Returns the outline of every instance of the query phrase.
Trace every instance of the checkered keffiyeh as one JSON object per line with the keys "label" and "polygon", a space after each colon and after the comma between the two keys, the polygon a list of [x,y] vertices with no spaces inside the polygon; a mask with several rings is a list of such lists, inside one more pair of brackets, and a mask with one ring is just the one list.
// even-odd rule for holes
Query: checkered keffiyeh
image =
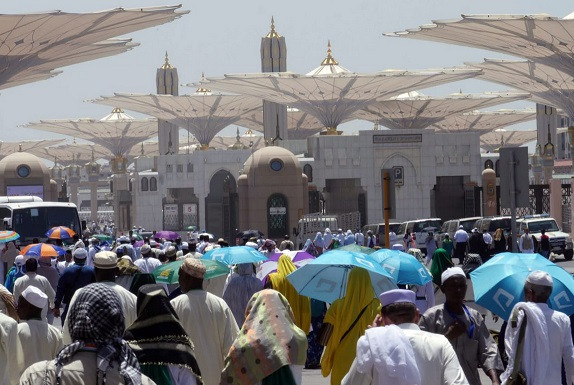
{"label": "checkered keffiyeh", "polygon": [[116,293],[105,284],[93,283],[81,289],[68,313],[70,334],[73,342],[60,351],[55,360],[57,383],[60,383],[62,367],[71,360],[74,354],[88,344],[95,345],[97,352],[97,362],[98,384],[106,384],[106,374],[111,362],[115,361],[119,363],[119,370],[127,385],[141,385],[141,373],[137,358],[129,346],[122,338],[124,331],[124,316],[120,301]]}

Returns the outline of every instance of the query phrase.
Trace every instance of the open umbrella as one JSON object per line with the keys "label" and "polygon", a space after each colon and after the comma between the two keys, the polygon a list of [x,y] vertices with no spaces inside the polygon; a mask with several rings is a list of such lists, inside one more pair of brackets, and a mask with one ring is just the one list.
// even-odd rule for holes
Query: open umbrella
{"label": "open umbrella", "polygon": [[536,253],[517,253],[506,252],[497,254],[470,274],[473,286],[476,303],[486,308],[506,320],[510,318],[512,308],[517,302],[524,301],[524,294],[523,289],[527,277],[532,271],[541,270],[550,274],[553,279],[553,289],[548,303],[551,308],[569,315],[574,314],[574,279],[566,270]]}
{"label": "open umbrella", "polygon": [[397,287],[395,282],[391,275],[374,260],[367,255],[348,251],[343,251],[336,249],[325,253],[313,260],[287,276],[287,278],[292,284],[299,294],[330,303],[345,296],[349,273],[351,269],[359,267],[368,270],[373,288],[376,295],[386,291]]}
{"label": "open umbrella", "polygon": [[167,240],[172,241],[178,239],[176,238],[180,238],[180,236],[177,232],[164,230],[155,233],[154,238],[158,238]]}
{"label": "open umbrella", "polygon": [[92,235],[92,237],[97,239],[101,241],[99,242],[107,242],[112,243],[115,239],[115,238],[109,235],[105,234],[94,234],[96,235]]}
{"label": "open umbrella", "polygon": [[398,250],[380,249],[369,256],[374,259],[386,270],[390,273],[398,284],[406,284],[422,286],[432,280],[432,277],[426,268],[416,257]]}
{"label": "open umbrella", "polygon": [[367,247],[356,245],[358,244],[352,244],[344,246],[338,248],[338,250],[343,250],[357,252],[369,255],[370,254],[374,253],[376,251],[372,248]]}
{"label": "open umbrella", "polygon": [[[155,278],[157,283],[173,284],[178,283],[179,275],[179,270],[185,259],[174,261],[158,267],[152,273]],[[206,269],[204,280],[212,279],[219,276],[228,274],[230,270],[226,265],[217,261],[209,260],[202,260],[201,262],[205,265]]]}
{"label": "open umbrella", "polygon": [[234,246],[230,247],[216,248],[209,251],[202,256],[202,260],[216,260],[228,265],[232,265],[244,263],[252,263],[266,261],[267,257],[259,251],[247,246]]}
{"label": "open umbrella", "polygon": [[296,267],[298,268],[306,264],[316,258],[309,253],[302,251],[291,251],[285,250],[282,252],[274,253],[269,256],[269,260],[264,262],[260,265],[257,268],[256,276],[264,283],[269,274],[277,271],[278,260],[281,255],[286,255],[290,257]]}
{"label": "open umbrella", "polygon": [[5,231],[0,231],[0,243],[4,243],[16,240],[20,238],[20,235],[14,231],[10,230],[3,230]]}
{"label": "open umbrella", "polygon": [[34,244],[30,244],[21,250],[20,254],[26,256],[31,256],[40,258],[41,257],[57,257],[60,255],[65,255],[65,250],[62,248],[54,245],[43,243],[38,243]]}
{"label": "open umbrella", "polygon": [[54,239],[67,240],[72,238],[76,233],[71,229],[67,227],[63,226],[56,226],[58,227],[53,227],[49,230],[47,231],[45,235],[50,239]]}

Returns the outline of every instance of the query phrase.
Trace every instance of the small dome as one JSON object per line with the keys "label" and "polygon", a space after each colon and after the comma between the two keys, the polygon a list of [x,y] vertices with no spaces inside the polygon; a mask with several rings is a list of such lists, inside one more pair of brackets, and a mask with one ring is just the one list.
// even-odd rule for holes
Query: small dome
{"label": "small dome", "polygon": [[32,154],[24,152],[17,152],[4,157],[0,162],[0,174],[7,178],[19,177],[24,178],[39,178],[50,174],[48,169],[42,159]]}
{"label": "small dome", "polygon": [[265,180],[269,181],[272,180],[278,183],[288,183],[293,178],[301,178],[302,172],[302,168],[299,161],[292,152],[281,147],[275,146],[268,146],[254,152],[247,160],[244,165],[244,174],[247,175],[257,183]]}

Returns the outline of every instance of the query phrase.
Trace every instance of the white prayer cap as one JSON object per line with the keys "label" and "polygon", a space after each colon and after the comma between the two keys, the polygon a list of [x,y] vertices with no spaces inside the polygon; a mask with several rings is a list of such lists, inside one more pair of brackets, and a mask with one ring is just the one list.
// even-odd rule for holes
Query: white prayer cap
{"label": "white prayer cap", "polygon": [[157,241],[156,241],[153,239],[149,241],[150,247],[156,247],[157,245]]}
{"label": "white prayer cap", "polygon": [[527,278],[526,277],[526,282],[528,282],[535,285],[552,287],[553,285],[553,280],[551,276],[546,272],[538,270],[536,270],[529,274]]}
{"label": "white prayer cap", "polygon": [[146,244],[143,244],[140,248],[140,253],[142,254],[146,254],[150,252],[151,250],[151,249],[150,245]]}
{"label": "white prayer cap", "polygon": [[95,268],[104,269],[112,269],[117,267],[118,257],[117,259],[117,254],[111,251],[100,251],[94,255],[93,263]]}
{"label": "white prayer cap", "polygon": [[48,301],[47,295],[38,288],[34,286],[29,286],[20,294],[24,299],[32,305],[38,308],[43,309],[46,305]]}
{"label": "white prayer cap", "polygon": [[72,254],[74,258],[79,259],[86,259],[87,257],[87,251],[83,248],[75,248]]}
{"label": "white prayer cap", "polygon": [[442,273],[441,278],[441,284],[444,284],[446,280],[447,280],[452,277],[457,276],[462,276],[466,278],[466,276],[462,268],[458,267],[452,267],[447,269]]}
{"label": "white prayer cap", "polygon": [[394,250],[404,251],[404,247],[402,243],[397,243],[393,245],[392,245],[391,249]]}
{"label": "white prayer cap", "polygon": [[24,256],[23,255],[19,255],[15,257],[15,259],[14,264],[20,266],[24,265],[26,260]]}
{"label": "white prayer cap", "polygon": [[459,225],[459,229],[463,229],[464,228],[463,225]]}
{"label": "white prayer cap", "polygon": [[182,242],[181,245],[182,249],[188,249],[189,247],[189,246],[188,242]]}
{"label": "white prayer cap", "polygon": [[123,243],[129,243],[130,241],[129,237],[124,235],[118,238],[118,242]]}
{"label": "white prayer cap", "polygon": [[416,304],[416,294],[412,290],[398,289],[394,289],[385,292],[379,295],[379,297],[382,307],[392,304],[397,303],[411,303]]}
{"label": "white prayer cap", "polygon": [[477,228],[473,228],[472,231],[473,233],[477,233],[478,231],[478,229]]}

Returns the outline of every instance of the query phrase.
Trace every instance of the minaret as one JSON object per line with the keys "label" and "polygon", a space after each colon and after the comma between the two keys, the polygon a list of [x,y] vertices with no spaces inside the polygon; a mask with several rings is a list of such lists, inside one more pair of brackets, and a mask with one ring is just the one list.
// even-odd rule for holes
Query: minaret
{"label": "minaret", "polygon": [[[287,71],[286,62],[287,51],[284,37],[280,35],[275,31],[274,20],[272,16],[271,21],[271,30],[266,36],[261,38],[261,68],[262,72],[283,72]],[[283,140],[288,140],[287,123],[287,106],[275,103],[264,101],[263,106],[264,138],[267,143],[275,142],[280,139]]]}
{"label": "minaret", "polygon": [[[179,147],[179,127],[169,122],[158,119],[158,135],[159,155],[173,154],[177,154]],[[172,66],[169,62],[167,51],[165,57],[165,62],[162,67],[157,69],[156,78],[157,94],[173,95],[178,96],[178,87],[179,83],[177,69]]]}

